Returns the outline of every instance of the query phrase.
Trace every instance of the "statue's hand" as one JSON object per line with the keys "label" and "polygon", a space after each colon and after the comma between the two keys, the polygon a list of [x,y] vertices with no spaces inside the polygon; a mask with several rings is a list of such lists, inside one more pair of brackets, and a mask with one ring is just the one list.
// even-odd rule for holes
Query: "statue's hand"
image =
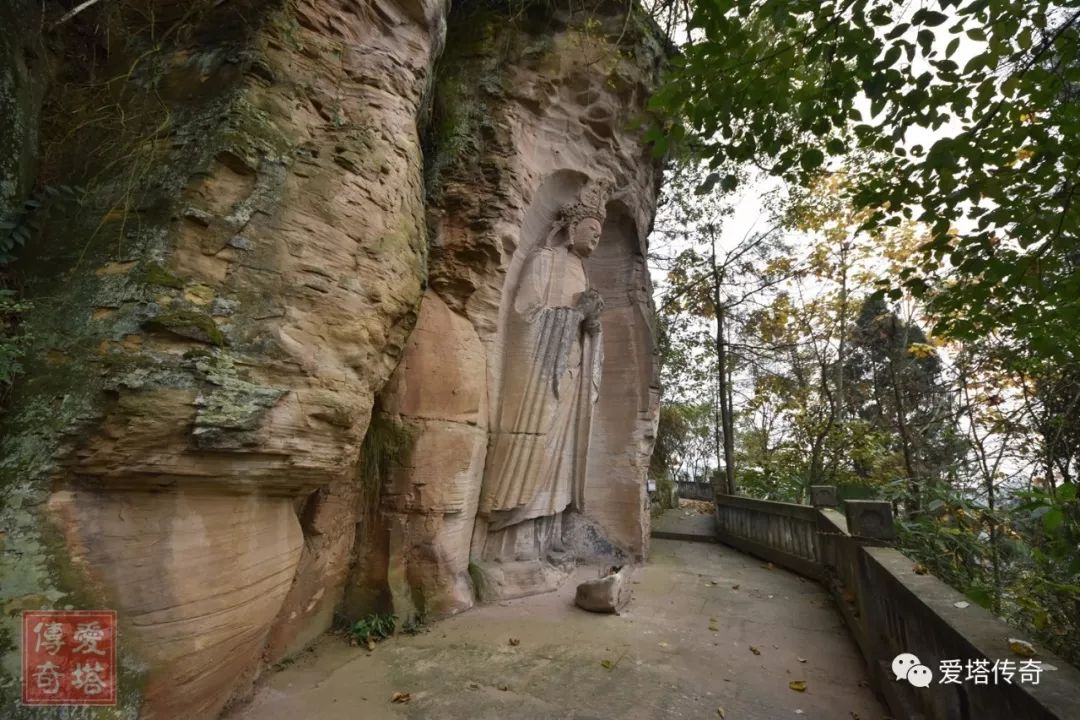
{"label": "statue's hand", "polygon": [[595,335],[599,333],[601,328],[599,316],[597,314],[593,316],[586,316],[583,322],[583,327],[586,333],[590,335]]}
{"label": "statue's hand", "polygon": [[594,335],[600,328],[600,316],[604,307],[603,299],[595,289],[589,288],[582,293],[577,302],[577,309],[584,314],[583,325],[586,331]]}
{"label": "statue's hand", "polygon": [[586,316],[593,315],[598,315],[602,310],[604,306],[603,300],[599,293],[593,288],[587,288],[579,297],[576,304],[576,308]]}

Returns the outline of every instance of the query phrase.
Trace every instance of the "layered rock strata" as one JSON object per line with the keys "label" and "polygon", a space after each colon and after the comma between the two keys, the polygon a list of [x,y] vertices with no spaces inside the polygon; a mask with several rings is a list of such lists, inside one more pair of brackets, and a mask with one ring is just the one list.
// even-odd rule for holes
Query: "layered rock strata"
{"label": "layered rock strata", "polygon": [[[20,67],[19,128],[5,127],[0,138],[42,136],[38,152],[21,158],[3,202],[22,200],[35,173],[37,188],[77,188],[38,213],[39,230],[15,266],[33,307],[24,324],[34,337],[23,377],[5,402],[0,465],[0,715],[14,718],[51,716],[18,704],[19,612],[39,608],[117,608],[121,618],[120,704],[100,717],[212,718],[246,694],[264,667],[295,654],[338,619],[394,610],[402,620],[455,613],[483,598],[542,591],[560,580],[564,559],[641,558],[648,543],[644,480],[656,411],[645,244],[655,202],[658,169],[629,123],[643,109],[663,54],[648,27],[617,4],[575,14],[551,9],[499,12],[479,3],[461,3],[447,35],[445,0],[294,0],[290,2],[134,0],[94,5],[55,31],[40,17],[29,35],[43,65]],[[525,259],[589,178],[612,183],[599,245],[585,263],[589,284],[602,294],[603,375],[590,432],[583,508],[564,514],[559,546],[530,547],[521,564],[484,554],[487,517],[477,519],[492,426],[507,370],[506,317]]]}
{"label": "layered rock strata", "polygon": [[[645,263],[645,243],[655,205],[658,170],[631,124],[643,111],[663,54],[654,36],[619,12],[568,14],[516,20],[467,8],[451,18],[451,38],[438,75],[428,157],[432,249],[429,287],[402,362],[385,391],[384,411],[415,431],[419,451],[396,472],[381,503],[395,536],[393,559],[400,585],[390,589],[399,610],[443,615],[470,607],[476,596],[495,599],[548,590],[562,581],[569,560],[640,559],[647,550],[648,522],[644,476],[652,444],[656,410],[649,279]],[[492,463],[494,419],[499,416],[506,373],[522,372],[520,360],[506,347],[508,318],[526,257],[544,243],[563,205],[573,201],[589,179],[611,183],[600,243],[585,263],[589,285],[599,290],[605,303],[601,319],[604,366],[589,439],[583,510],[562,514],[560,539],[525,538],[531,529],[497,551],[487,540],[488,519],[476,516],[487,463]]]}
{"label": "layered rock strata", "polygon": [[264,660],[284,657],[326,629],[346,575],[355,523],[357,460],[375,396],[397,364],[421,300],[427,241],[418,117],[431,66],[443,40],[445,7],[438,1],[143,2],[97,7],[76,20],[67,39],[94,67],[67,67],[47,106],[41,183],[63,182],[88,188],[81,205],[51,211],[42,234],[18,267],[34,280],[25,293],[36,307],[28,322],[39,344],[5,420],[0,585],[4,630],[3,716],[43,715],[17,707],[17,610],[39,607],[116,607],[122,619],[122,706],[147,718],[211,718],[252,680]]}

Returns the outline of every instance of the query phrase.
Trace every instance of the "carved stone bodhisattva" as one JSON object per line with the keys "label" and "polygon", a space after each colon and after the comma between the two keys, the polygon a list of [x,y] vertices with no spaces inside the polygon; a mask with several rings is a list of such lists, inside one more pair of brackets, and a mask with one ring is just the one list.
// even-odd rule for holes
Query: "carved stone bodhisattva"
{"label": "carved stone bodhisattva", "polygon": [[492,431],[478,513],[488,523],[481,558],[486,561],[543,561],[549,551],[561,551],[562,515],[566,509],[584,510],[587,451],[603,361],[600,316],[604,304],[598,292],[590,287],[582,260],[592,253],[601,237],[608,183],[592,181],[585,185],[577,201],[564,206],[547,239],[525,259],[505,330],[506,359],[503,372],[501,400]]}

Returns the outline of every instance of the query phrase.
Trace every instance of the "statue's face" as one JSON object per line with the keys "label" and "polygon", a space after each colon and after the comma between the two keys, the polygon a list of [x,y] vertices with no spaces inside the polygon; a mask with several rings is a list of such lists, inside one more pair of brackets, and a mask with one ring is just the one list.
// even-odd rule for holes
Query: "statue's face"
{"label": "statue's face", "polygon": [[598,219],[592,218],[584,218],[571,227],[570,242],[572,250],[581,257],[586,257],[591,254],[599,242],[601,233],[601,225]]}

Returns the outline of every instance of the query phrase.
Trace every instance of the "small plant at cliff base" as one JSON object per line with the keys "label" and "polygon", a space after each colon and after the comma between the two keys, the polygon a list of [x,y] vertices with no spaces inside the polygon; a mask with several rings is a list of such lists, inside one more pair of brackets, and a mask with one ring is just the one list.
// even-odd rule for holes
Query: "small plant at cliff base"
{"label": "small plant at cliff base", "polygon": [[357,620],[350,628],[350,634],[355,642],[366,644],[370,649],[374,643],[392,636],[396,630],[397,616],[393,614],[380,614],[376,613]]}
{"label": "small plant at cliff base", "polygon": [[489,588],[487,582],[486,577],[481,569],[477,564],[470,562],[468,565],[468,573],[473,586],[474,596],[479,599],[485,597],[488,593]]}

